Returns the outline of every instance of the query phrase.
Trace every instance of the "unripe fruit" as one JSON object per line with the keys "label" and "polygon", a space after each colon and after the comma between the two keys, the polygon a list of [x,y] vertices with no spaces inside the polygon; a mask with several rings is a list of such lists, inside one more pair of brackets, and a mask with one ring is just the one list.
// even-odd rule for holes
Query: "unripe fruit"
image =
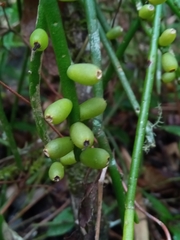
{"label": "unripe fruit", "polygon": [[37,28],[38,29],[34,30],[30,36],[30,44],[33,50],[36,51],[36,50],[39,51],[43,51],[47,48],[48,44],[48,37],[47,33],[43,29]]}
{"label": "unripe fruit", "polygon": [[82,121],[93,118],[103,113],[107,105],[106,101],[102,98],[95,97],[90,99],[89,99],[81,104],[80,105],[80,117],[81,121]]}
{"label": "unripe fruit", "polygon": [[119,26],[116,26],[111,29],[106,33],[106,37],[110,40],[116,39],[117,38],[122,35],[123,30],[124,29]]}
{"label": "unripe fruit", "polygon": [[49,178],[53,181],[57,182],[61,180],[64,176],[64,166],[59,162],[53,162],[51,166],[50,165],[49,174]]}
{"label": "unripe fruit", "polygon": [[70,136],[74,144],[75,145],[79,148],[82,149],[92,146],[92,145],[94,141],[94,135],[90,128],[88,127],[84,124],[80,122],[77,122],[72,125],[71,124],[70,131]]}
{"label": "unripe fruit", "polygon": [[102,76],[102,72],[96,65],[88,63],[77,63],[79,64],[74,64],[68,67],[67,74],[70,79],[74,81],[84,85],[91,86],[95,84],[100,80]]}
{"label": "unripe fruit", "polygon": [[52,159],[57,159],[62,157],[69,153],[71,151],[72,151],[74,146],[70,138],[71,137],[65,137],[61,138],[57,138],[51,141],[45,146],[44,150],[43,150],[46,156]]}
{"label": "unripe fruit", "polygon": [[166,29],[161,35],[158,40],[159,45],[164,47],[167,46],[168,46],[175,40],[176,36],[176,30],[173,28],[168,28],[170,29]]}
{"label": "unripe fruit", "polygon": [[95,169],[101,169],[107,166],[110,157],[109,153],[105,150],[100,148],[89,148],[85,150],[80,154],[80,161],[85,165],[88,167]]}
{"label": "unripe fruit", "polygon": [[45,120],[53,124],[59,124],[65,120],[68,116],[70,113],[72,109],[72,102],[68,99],[65,98],[58,100],[51,104],[47,107],[44,113]]}
{"label": "unripe fruit", "polygon": [[150,3],[154,5],[158,5],[163,3],[167,0],[149,0],[149,4]]}
{"label": "unripe fruit", "polygon": [[168,72],[172,72],[177,70],[178,66],[178,63],[176,59],[171,53],[168,52],[162,55],[162,66],[164,70],[164,71]]}
{"label": "unripe fruit", "polygon": [[146,4],[142,6],[138,13],[139,17],[145,20],[152,20],[153,17],[155,12],[155,7],[153,5],[149,4]]}
{"label": "unripe fruit", "polygon": [[60,161],[64,166],[71,165],[75,164],[76,162],[75,156],[73,151],[70,152],[64,156],[60,158]]}
{"label": "unripe fruit", "polygon": [[162,80],[164,83],[168,83],[173,81],[176,77],[176,75],[175,71],[171,72],[167,72],[162,75]]}

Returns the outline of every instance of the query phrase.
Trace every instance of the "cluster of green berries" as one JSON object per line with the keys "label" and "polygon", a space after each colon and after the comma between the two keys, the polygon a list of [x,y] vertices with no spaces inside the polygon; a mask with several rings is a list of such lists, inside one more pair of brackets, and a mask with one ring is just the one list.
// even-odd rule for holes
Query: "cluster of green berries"
{"label": "cluster of green berries", "polygon": [[[69,133],[70,133],[70,136],[61,138],[57,138],[51,141],[45,146],[44,151],[45,155],[50,158],[54,160],[60,159],[60,161],[52,163],[49,170],[49,175],[50,179],[54,181],[58,181],[63,178],[64,174],[64,167],[76,163],[76,159],[73,150],[75,146],[81,150],[80,159],[81,162],[88,167],[96,169],[101,169],[105,167],[108,163],[109,157],[109,153],[103,149],[99,148],[92,148],[94,141],[94,135],[90,128],[86,125],[83,121],[93,118],[103,113],[107,105],[105,100],[101,98],[94,97],[84,102],[79,106],[80,112],[80,122],[77,122],[71,125]],[[81,78],[86,79],[81,77],[84,75],[87,77],[87,82],[85,82],[85,85],[92,85],[99,81],[99,77],[101,74],[101,70],[94,65],[90,64],[74,64],[69,67],[67,72],[68,77],[74,81],[82,83]],[[47,107],[44,113],[45,120],[53,124],[59,124],[65,120],[68,116],[72,110],[73,104],[69,99],[65,98],[58,100]],[[91,66],[92,71],[88,72],[86,67]],[[83,74],[83,70],[86,74]]]}
{"label": "cluster of green berries", "polygon": [[[167,52],[162,55],[162,67],[164,71],[164,72],[162,75],[162,80],[164,83],[168,83],[172,81],[176,78],[176,71],[178,67],[178,63],[174,55],[169,52]],[[155,11],[155,7],[156,5],[164,3],[166,0],[149,0],[149,4],[146,4],[141,7],[138,13],[139,17],[143,19],[143,20],[152,21],[154,17]],[[176,37],[176,30],[173,28],[168,28],[161,34],[158,40],[158,43],[160,47],[169,47]]]}
{"label": "cluster of green berries", "polygon": [[[109,158],[109,153],[103,149],[99,148],[93,148],[94,139],[94,135],[92,131],[83,121],[90,119],[101,114],[105,110],[106,106],[106,101],[102,98],[98,98],[94,97],[80,104],[80,118],[81,122],[77,122],[71,125],[69,130],[70,135],[62,138],[57,138],[51,141],[45,146],[44,151],[45,155],[56,161],[52,163],[49,170],[49,175],[50,179],[54,181],[58,181],[63,178],[64,174],[64,167],[76,163],[76,159],[73,150],[75,146],[81,150],[80,159],[81,162],[88,167],[96,169],[101,169],[107,166]],[[47,121],[53,124],[59,124],[65,120],[71,112],[73,105],[69,99],[64,98],[56,101],[47,107],[44,113],[44,116]],[[73,69],[77,64],[73,65]],[[77,66],[79,69],[79,64]],[[57,161],[58,159],[61,161]]]}
{"label": "cluster of green berries", "polygon": [[[168,83],[172,81],[176,78],[176,71],[178,68],[178,63],[176,58],[172,53],[168,52],[167,52],[162,55],[162,67],[164,71],[164,72],[162,75],[162,80],[164,83]],[[176,36],[176,30],[172,28],[168,28],[170,29],[166,29],[160,36],[158,40],[158,42],[159,46],[163,47],[167,47],[175,40]]]}
{"label": "cluster of green berries", "polygon": [[[55,160],[50,167],[49,171],[49,175],[50,179],[54,181],[58,181],[62,179],[64,175],[64,167],[76,163],[75,156],[73,150],[75,146],[81,150],[80,159],[81,162],[88,167],[96,169],[101,169],[107,166],[109,159],[109,153],[103,149],[97,148],[92,147],[94,142],[94,135],[92,131],[83,121],[88,120],[97,116],[103,113],[106,107],[106,101],[102,98],[94,97],[84,102],[79,106],[80,112],[80,122],[73,123],[70,127],[70,136],[65,137],[61,138],[57,138],[51,141],[44,147],[44,151],[45,155],[53,160]],[[86,63],[82,63],[78,64],[71,64],[67,70],[67,75],[71,80],[79,83],[84,85],[91,86],[97,83],[101,80],[102,75],[102,71],[96,66],[92,64]],[[51,104],[45,109],[44,116],[45,120],[50,123],[54,125],[62,123],[69,115],[73,107],[73,103],[67,97],[62,99],[58,100]],[[30,35],[30,44],[34,52],[35,51],[44,51],[48,44],[48,37],[46,33],[43,29],[37,29]]]}

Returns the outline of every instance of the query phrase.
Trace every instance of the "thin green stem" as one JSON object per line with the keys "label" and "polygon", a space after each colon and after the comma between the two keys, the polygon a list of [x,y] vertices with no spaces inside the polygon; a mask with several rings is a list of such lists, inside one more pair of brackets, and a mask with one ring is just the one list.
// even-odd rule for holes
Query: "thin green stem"
{"label": "thin green stem", "polygon": [[75,87],[75,83],[71,80],[68,77],[66,73],[68,68],[71,64],[71,60],[68,48],[62,21],[61,15],[59,10],[58,3],[56,0],[46,1],[48,0],[40,0],[41,4],[43,4],[43,7],[47,23],[51,38],[55,54],[57,64],[60,76],[60,80],[63,96],[70,99],[71,100],[73,104],[73,108],[69,116],[70,125],[74,123],[75,122],[79,121],[80,117],[79,116],[79,105]]}
{"label": "thin green stem", "polygon": [[[100,34],[101,40],[109,56],[113,66],[120,81],[124,89],[133,108],[137,116],[138,114],[139,116],[140,108],[139,103],[138,103],[134,94],[132,90],[128,80],[123,70],[121,65],[112,48],[111,45],[107,39],[102,27],[100,27]],[[146,138],[148,145],[148,146],[153,147],[155,146],[154,134],[153,133],[152,125],[149,121],[147,124],[146,131]]]}
{"label": "thin green stem", "polygon": [[[124,53],[133,37],[140,25],[140,21],[138,17],[131,25],[128,31],[124,37],[123,40],[120,45],[116,52],[116,56],[119,60],[120,59],[122,58]],[[103,77],[103,82],[104,88],[106,88],[108,81],[111,79],[114,72],[114,68],[112,62],[107,69]]]}
{"label": "thin green stem", "polygon": [[0,124],[1,124],[4,131],[6,135],[8,143],[9,143],[9,146],[14,156],[16,163],[17,167],[21,170],[23,169],[22,161],[19,153],[17,147],[12,131],[11,127],[8,121],[3,108],[3,103],[1,95],[1,92],[0,95]]}
{"label": "thin green stem", "polygon": [[113,66],[120,81],[134,109],[134,110],[138,116],[140,108],[135,96],[132,90],[124,72],[120,63],[111,46],[111,45],[106,37],[106,36],[101,26],[100,27],[100,34],[101,40],[109,56]]}
{"label": "thin green stem", "polygon": [[29,92],[31,105],[33,112],[33,114],[35,121],[38,133],[40,137],[44,144],[48,144],[46,143],[50,140],[49,139],[46,129],[47,129],[47,127],[43,114],[41,106],[40,97],[40,81],[41,61],[42,53],[40,52],[34,52],[36,53],[32,53],[30,64],[29,73]]}
{"label": "thin green stem", "polygon": [[173,0],[167,0],[166,3],[170,8],[175,15],[179,18],[180,18],[180,11],[176,5],[175,4]]}
{"label": "thin green stem", "polygon": [[145,129],[147,125],[149,108],[150,108],[150,104],[154,79],[155,70],[156,64],[156,59],[158,47],[158,39],[160,31],[160,23],[161,19],[162,5],[158,5],[156,8],[155,18],[154,19],[153,26],[152,35],[149,53],[148,59],[149,65],[147,69],[146,74],[143,92],[141,106],[136,133],[135,140],[132,157],[132,161],[130,170],[130,174],[128,184],[128,188],[126,200],[126,206],[124,226],[123,233],[123,240],[134,240],[134,203],[138,176],[141,159],[143,148],[145,133]]}
{"label": "thin green stem", "polygon": [[106,19],[100,8],[98,4],[96,4],[96,10],[98,19],[101,24],[101,25],[106,33],[107,32],[112,28],[108,25],[108,24]]}
{"label": "thin green stem", "polygon": [[[99,67],[101,67],[101,56],[100,43],[99,30],[97,16],[96,17],[95,1],[93,0],[85,0],[84,3],[86,14],[87,26],[88,28],[89,40],[91,51],[91,55],[92,63],[98,66]],[[99,81],[93,88],[95,96],[97,97],[101,97],[103,96],[103,92],[102,81]]]}
{"label": "thin green stem", "polygon": [[[46,144],[49,140],[49,138],[47,132],[47,127],[43,114],[41,105],[40,90],[40,81],[41,77],[40,74],[41,70],[42,52],[38,51],[34,52],[32,49],[30,62],[29,77],[29,90],[30,100],[36,125],[38,133],[44,144]],[[40,1],[38,8],[38,13],[37,17],[36,28],[41,28],[45,30],[46,30],[46,24],[42,6],[42,5]]]}
{"label": "thin green stem", "polygon": [[[94,119],[93,120],[93,130],[98,141],[99,146],[109,152],[110,156],[109,172],[112,180],[113,186],[118,204],[119,211],[122,222],[123,222],[124,216],[124,211],[125,207],[124,202],[125,204],[124,192],[119,172],[117,168],[116,162],[114,158],[108,143],[107,138],[103,130],[102,123],[102,114]],[[85,4],[86,14],[87,23],[89,36],[89,40],[91,48],[91,52],[92,60],[93,64],[94,64],[100,67],[101,65],[100,39],[99,34],[99,28],[94,1],[90,0],[87,0],[83,3]],[[95,97],[103,97],[103,85],[101,80],[100,82],[93,87]]]}

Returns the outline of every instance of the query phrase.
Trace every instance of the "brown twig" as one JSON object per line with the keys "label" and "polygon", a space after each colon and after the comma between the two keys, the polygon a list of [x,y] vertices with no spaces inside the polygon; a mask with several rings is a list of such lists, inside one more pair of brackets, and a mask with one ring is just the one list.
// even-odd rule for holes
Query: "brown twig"
{"label": "brown twig", "polygon": [[33,233],[38,227],[43,226],[43,224],[49,221],[54,218],[57,214],[61,212],[70,204],[70,200],[68,198],[65,203],[53,213],[49,216],[43,220],[37,225],[39,226],[36,226],[32,229],[24,236],[24,240],[26,240],[30,238],[30,237]]}
{"label": "brown twig", "polygon": [[[8,86],[8,84],[7,86],[4,82],[0,81],[0,84],[3,86],[19,98],[23,101],[29,105],[31,105],[30,101],[25,98],[21,95],[19,94]],[[52,128],[54,132],[56,132],[59,137],[63,137],[63,135],[52,125],[48,122],[46,121],[48,125]]]}
{"label": "brown twig", "polygon": [[101,217],[102,204],[103,192],[103,186],[107,170],[107,167],[105,167],[102,171],[100,177],[98,181],[98,202],[97,215],[95,231],[96,232],[95,235],[95,240],[99,240],[100,229]]}
{"label": "brown twig", "polygon": [[23,101],[30,105],[30,101],[25,98],[21,95],[19,94],[8,86],[8,84],[7,86],[4,82],[0,81],[0,84],[3,86],[15,95]]}

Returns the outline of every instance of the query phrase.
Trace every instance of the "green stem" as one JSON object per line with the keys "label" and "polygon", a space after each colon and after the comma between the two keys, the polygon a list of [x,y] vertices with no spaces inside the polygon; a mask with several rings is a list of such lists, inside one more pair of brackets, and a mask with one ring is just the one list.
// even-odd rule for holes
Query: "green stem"
{"label": "green stem", "polygon": [[[128,31],[124,37],[122,42],[117,50],[116,55],[118,59],[120,59],[122,58],[125,51],[133,37],[140,25],[140,21],[138,17],[135,21],[133,21]],[[107,69],[103,77],[103,82],[104,88],[106,88],[108,81],[111,79],[114,72],[114,68],[112,62]]]}
{"label": "green stem", "polygon": [[12,131],[11,127],[8,121],[3,108],[3,104],[1,94],[0,92],[0,123],[2,126],[4,132],[5,132],[9,145],[10,148],[14,156],[16,163],[17,167],[21,170],[23,169],[22,161],[19,153],[17,147]]}
{"label": "green stem", "polygon": [[180,18],[180,11],[176,5],[175,5],[174,1],[170,0],[167,0],[166,2],[171,9],[174,14],[179,18]]}
{"label": "green stem", "polygon": [[105,34],[101,26],[100,27],[100,34],[101,40],[109,56],[113,66],[120,81],[134,109],[134,110],[138,116],[140,108],[135,96],[132,90],[124,72],[119,61],[112,48],[108,40],[107,39]]}
{"label": "green stem", "polygon": [[[119,172],[117,168],[116,162],[114,158],[108,143],[107,138],[103,130],[102,123],[102,115],[101,115],[93,119],[93,130],[95,134],[98,141],[99,146],[109,152],[110,156],[110,161],[109,168],[108,168],[112,181],[113,186],[118,204],[119,211],[122,222],[123,222],[124,216],[125,203],[124,192]],[[100,67],[101,65],[100,39],[99,34],[99,28],[94,1],[90,0],[87,0],[83,3],[85,4],[86,14],[87,24],[88,28],[89,38],[91,49],[92,63]],[[101,80],[100,82],[93,87],[95,97],[103,97],[103,85]]]}
{"label": "green stem", "polygon": [[[34,52],[33,50],[31,53],[30,65],[29,74],[29,90],[31,106],[33,111],[33,114],[35,121],[38,133],[44,144],[48,144],[46,143],[49,142],[49,138],[47,132],[47,126],[45,121],[44,118],[41,105],[40,90],[40,83],[41,75],[40,77],[42,58],[43,53],[39,51]],[[46,24],[42,6],[41,1],[38,6],[38,11],[36,24],[36,28],[41,28],[45,30],[46,30]]]}
{"label": "green stem", "polygon": [[[89,41],[91,50],[91,55],[92,63],[96,65],[101,68],[101,56],[100,43],[99,30],[97,16],[96,17],[95,1],[93,0],[85,0],[84,3],[85,7],[87,24],[89,37]],[[98,97],[102,97],[103,95],[103,88],[102,81],[99,81],[93,88],[95,96]],[[101,118],[102,120],[102,115]]]}
{"label": "green stem", "polygon": [[98,19],[101,24],[101,25],[106,33],[107,32],[112,28],[108,25],[108,24],[106,19],[100,8],[98,4],[96,4],[96,10]]}
{"label": "green stem", "polygon": [[142,154],[145,134],[145,130],[147,123],[148,119],[148,115],[150,104],[152,92],[156,63],[156,59],[158,47],[158,43],[157,43],[159,35],[160,29],[161,14],[162,10],[162,5],[158,5],[156,8],[156,12],[153,24],[152,36],[151,41],[148,59],[149,65],[147,69],[144,86],[143,96],[142,97],[141,108],[139,116],[134,145],[132,157],[132,161],[130,170],[130,174],[129,178],[127,195],[126,202],[125,221],[123,232],[123,240],[134,240],[134,203],[138,176],[140,163]]}
{"label": "green stem", "polygon": [[75,83],[71,80],[68,77],[66,73],[68,68],[71,64],[71,60],[66,40],[62,21],[57,0],[53,0],[49,1],[45,0],[40,0],[40,1],[43,6],[44,11],[47,23],[51,38],[55,54],[57,64],[60,76],[60,80],[63,96],[70,99],[73,103],[73,108],[69,116],[70,125],[74,123],[75,122],[79,121],[80,117],[79,116],[79,105],[75,87]]}
{"label": "green stem", "polygon": [[[125,74],[118,59],[115,54],[108,40],[107,39],[102,27],[100,27],[100,36],[103,44],[109,56],[117,75],[124,89],[133,108],[137,116],[138,114],[139,116],[140,108],[139,103],[138,103],[134,94],[129,83],[128,79],[127,79]],[[146,131],[146,138],[148,145],[148,146],[153,147],[155,146],[154,134],[153,133],[152,125],[149,121],[147,124]]]}
{"label": "green stem", "polygon": [[45,122],[41,106],[40,97],[40,81],[41,61],[42,53],[37,51],[38,52],[32,53],[30,64],[29,75],[29,91],[31,106],[33,111],[33,115],[35,120],[38,133],[40,137],[44,144],[48,144],[47,143],[49,140],[49,138],[46,130],[47,128],[46,122]]}

